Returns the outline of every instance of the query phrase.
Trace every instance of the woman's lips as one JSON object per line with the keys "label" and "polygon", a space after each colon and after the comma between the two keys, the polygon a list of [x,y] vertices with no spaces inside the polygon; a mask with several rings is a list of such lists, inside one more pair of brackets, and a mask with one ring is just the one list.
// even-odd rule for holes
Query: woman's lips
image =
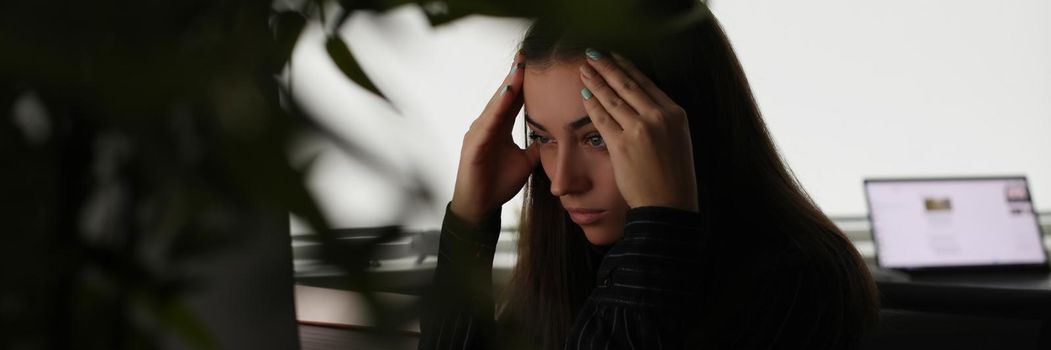
{"label": "woman's lips", "polygon": [[569,213],[572,220],[579,225],[586,225],[591,224],[597,221],[602,218],[605,214],[606,210],[592,209],[567,209],[568,214]]}

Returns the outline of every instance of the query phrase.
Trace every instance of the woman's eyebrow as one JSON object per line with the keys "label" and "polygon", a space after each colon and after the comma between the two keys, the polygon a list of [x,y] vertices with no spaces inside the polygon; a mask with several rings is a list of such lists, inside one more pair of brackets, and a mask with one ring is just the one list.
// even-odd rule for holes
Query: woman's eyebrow
{"label": "woman's eyebrow", "polygon": [[[579,129],[588,124],[592,123],[591,117],[586,115],[575,120],[568,124],[570,130],[575,130]],[[530,118],[528,114],[525,114],[525,118],[526,122],[530,124],[534,127],[540,130],[544,131],[548,131],[547,129],[535,121]]]}

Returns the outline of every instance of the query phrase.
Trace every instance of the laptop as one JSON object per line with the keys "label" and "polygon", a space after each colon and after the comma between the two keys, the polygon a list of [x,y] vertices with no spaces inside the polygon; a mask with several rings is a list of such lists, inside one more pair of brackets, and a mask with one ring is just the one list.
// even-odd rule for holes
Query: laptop
{"label": "laptop", "polygon": [[1051,289],[1051,275],[1041,229],[1026,179],[1023,175],[997,177],[876,179],[866,179],[864,183],[877,265],[881,269],[904,273],[912,281],[957,281],[970,283]]}

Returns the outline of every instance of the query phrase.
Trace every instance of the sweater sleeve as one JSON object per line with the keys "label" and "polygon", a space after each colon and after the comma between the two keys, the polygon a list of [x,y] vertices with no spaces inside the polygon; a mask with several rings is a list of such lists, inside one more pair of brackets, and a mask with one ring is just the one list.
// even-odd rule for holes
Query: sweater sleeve
{"label": "sweater sleeve", "polygon": [[449,208],[447,204],[440,237],[438,261],[431,287],[424,297],[420,327],[419,349],[492,349],[495,331],[494,314],[494,301],[492,283],[492,265],[500,229],[500,208],[491,212],[476,226],[471,225],[455,215]]}

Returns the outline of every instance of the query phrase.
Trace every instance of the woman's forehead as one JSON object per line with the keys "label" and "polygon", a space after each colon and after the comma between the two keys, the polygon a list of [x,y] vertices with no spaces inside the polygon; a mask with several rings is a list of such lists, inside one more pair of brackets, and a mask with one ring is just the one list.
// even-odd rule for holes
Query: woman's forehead
{"label": "woman's forehead", "polygon": [[567,129],[571,124],[587,114],[582,102],[580,91],[584,86],[579,77],[579,64],[555,64],[542,69],[531,69],[527,66],[523,83],[525,112],[531,122],[541,125],[545,131],[553,131],[552,128]]}

